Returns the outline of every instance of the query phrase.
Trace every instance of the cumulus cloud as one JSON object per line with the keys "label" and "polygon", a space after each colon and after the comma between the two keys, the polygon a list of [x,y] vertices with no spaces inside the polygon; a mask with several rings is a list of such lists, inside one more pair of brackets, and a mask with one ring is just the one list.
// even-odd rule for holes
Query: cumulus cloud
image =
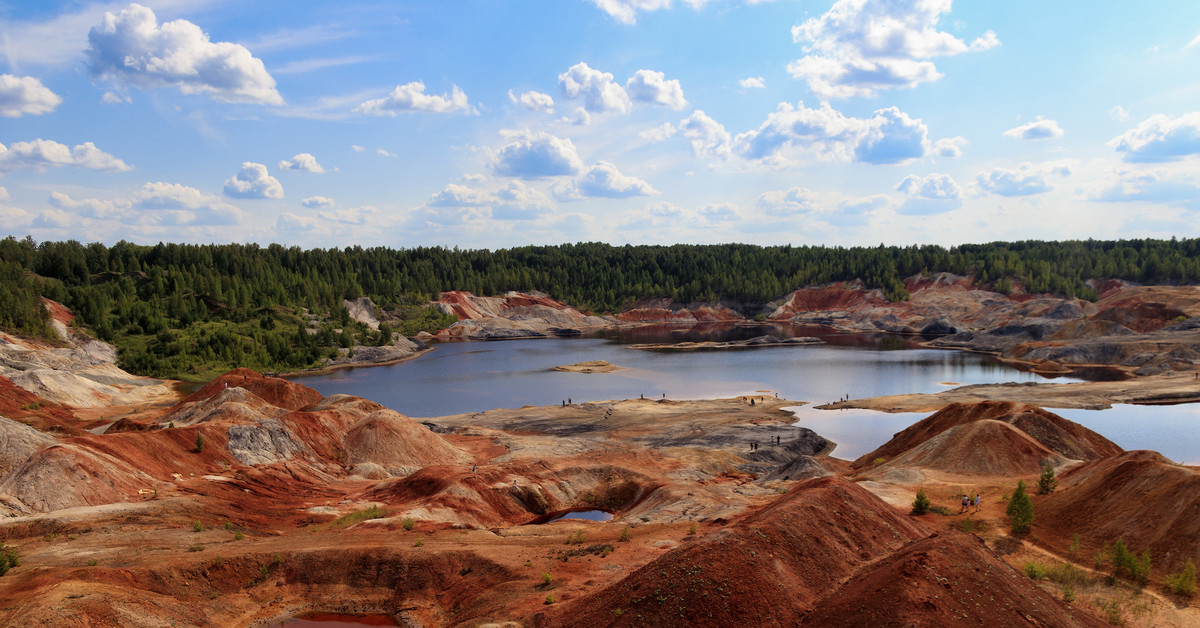
{"label": "cumulus cloud", "polygon": [[696,110],[681,122],[678,128],[678,132],[688,139],[695,155],[701,157],[717,159],[724,159],[730,156],[732,148],[732,137],[722,124],[711,118],[703,110]]}
{"label": "cumulus cloud", "polygon": [[584,62],[579,62],[559,75],[559,86],[564,98],[582,101],[582,105],[585,110],[592,113],[627,113],[631,107],[631,101],[624,88],[615,82],[612,74],[593,69]]}
{"label": "cumulus cloud", "polygon": [[561,200],[571,200],[588,197],[597,198],[624,198],[654,195],[658,192],[648,183],[638,178],[622,174],[613,163],[600,161],[586,171],[579,180],[563,188],[555,190],[555,196]]}
{"label": "cumulus cloud", "polygon": [[1047,175],[1067,176],[1071,174],[1073,169],[1068,162],[1048,162],[1043,164],[1021,163],[1016,170],[997,167],[989,171],[977,173],[976,184],[980,190],[1003,196],[1026,196],[1047,192],[1052,189],[1047,179]]}
{"label": "cumulus cloud", "polygon": [[307,208],[324,209],[333,207],[335,203],[333,199],[321,196],[313,196],[304,199],[301,201],[301,205]]}
{"label": "cumulus cloud", "polygon": [[811,190],[801,187],[794,187],[784,191],[770,191],[762,193],[757,202],[758,207],[768,216],[785,217],[811,213],[817,209],[816,196]]}
{"label": "cumulus cloud", "polygon": [[698,211],[698,216],[711,224],[726,222],[734,222],[740,220],[742,216],[739,208],[735,205],[726,203],[708,205]]}
{"label": "cumulus cloud", "polygon": [[283,198],[284,193],[281,185],[278,180],[269,175],[265,165],[252,162],[244,162],[239,173],[225,182],[224,187],[224,194],[228,197],[250,199],[265,199],[269,198],[278,199]]}
{"label": "cumulus cloud", "polygon": [[748,77],[739,80],[739,85],[744,89],[761,89],[766,87],[765,80],[763,77]]}
{"label": "cumulus cloud", "polygon": [[1005,131],[1003,135],[1014,138],[1025,140],[1037,140],[1056,139],[1063,136],[1064,132],[1055,120],[1047,119],[1039,115],[1036,120]]}
{"label": "cumulus cloud", "polygon": [[950,11],[953,0],[838,0],[824,15],[811,18],[792,28],[793,40],[803,45],[806,55],[788,64],[788,71],[796,78],[806,80],[813,92],[822,98],[842,98],[874,95],[879,89],[908,88],[942,77],[930,59],[939,56],[950,56],[969,51],[982,51],[1000,44],[996,35],[989,31],[969,44],[938,28],[941,15]]}
{"label": "cumulus cloud", "polygon": [[1117,105],[1110,110],[1110,116],[1115,120],[1122,122],[1128,121],[1130,115],[1128,111],[1121,106]]}
{"label": "cumulus cloud", "polygon": [[966,138],[959,136],[951,138],[945,138],[935,141],[933,148],[933,153],[939,156],[945,157],[956,158],[962,156],[962,147],[968,144]]}
{"label": "cumulus cloud", "polygon": [[961,189],[951,176],[945,174],[933,173],[926,176],[908,175],[894,188],[908,196],[897,211],[903,214],[930,215],[961,208]]}
{"label": "cumulus cloud", "polygon": [[319,212],[318,216],[327,221],[347,225],[364,225],[370,220],[372,216],[378,213],[378,209],[371,206],[365,206],[361,207],[343,209],[330,212]]}
{"label": "cumulus cloud", "polygon": [[1200,181],[1189,173],[1173,173],[1162,171],[1121,171],[1116,173],[1112,180],[1091,195],[1092,200],[1108,202],[1150,202],[1194,207],[1200,204]]}
{"label": "cumulus cloud", "polygon": [[387,97],[365,101],[353,110],[364,115],[392,116],[405,112],[451,113],[458,111],[470,111],[466,94],[454,84],[449,95],[434,95],[425,93],[425,84],[419,80],[402,85],[398,85]]}
{"label": "cumulus cloud", "polygon": [[1191,112],[1175,118],[1160,114],[1152,116],[1134,128],[1108,142],[1107,145],[1124,154],[1124,160],[1131,162],[1161,162],[1172,161],[1200,154],[1200,112]]}
{"label": "cumulus cloud", "polygon": [[[489,190],[448,183],[441,191],[433,195],[427,206],[436,210],[429,214],[430,220],[437,224],[452,224],[463,221],[490,218],[501,220],[533,220],[550,212],[553,208],[549,198],[545,194],[518,181],[509,181],[504,187],[497,190]],[[459,211],[436,211],[444,209]]]}
{"label": "cumulus cloud", "polygon": [[492,169],[496,174],[521,178],[538,178],[576,174],[583,170],[583,164],[571,139],[560,138],[549,133],[524,131],[510,134],[514,140],[505,145],[493,156]]}
{"label": "cumulus cloud", "polygon": [[895,107],[878,110],[871,118],[863,119],[848,117],[824,103],[817,109],[808,108],[801,102],[795,106],[782,102],[758,129],[740,134],[734,139],[734,151],[744,158],[773,164],[782,160],[781,151],[790,146],[815,150],[820,157],[827,159],[849,160],[875,164],[890,164],[901,163],[924,156],[929,150],[928,129],[921,120],[912,118]]}
{"label": "cumulus cloud", "polygon": [[100,150],[91,141],[71,147],[51,140],[36,139],[29,142],[16,142],[9,146],[0,145],[0,174],[19,169],[39,169],[51,167],[73,166],[87,169],[105,171],[128,171],[133,169],[121,160]]}
{"label": "cumulus cloud", "polygon": [[520,105],[526,109],[546,113],[554,113],[554,100],[550,95],[535,91],[527,91],[519,95],[515,95],[512,90],[509,90],[508,95],[511,102]]}
{"label": "cumulus cloud", "polygon": [[281,160],[278,165],[279,170],[285,170],[301,171],[313,173],[323,173],[327,170],[320,165],[312,154],[306,153],[298,153],[289,160]]}
{"label": "cumulus cloud", "polygon": [[282,231],[310,231],[316,229],[317,225],[317,219],[310,217],[302,216],[288,212],[282,212],[277,218],[275,224],[275,228]]}
{"label": "cumulus cloud", "polygon": [[52,206],[73,216],[97,219],[116,219],[126,224],[169,226],[180,225],[228,225],[240,223],[244,218],[244,213],[238,208],[213,195],[207,195],[192,187],[168,182],[153,182],[145,184],[129,198],[107,199],[85,199],[75,200],[66,194],[58,192],[51,193],[49,201]]}
{"label": "cumulus cloud", "polygon": [[28,115],[41,115],[51,112],[62,102],[62,98],[43,85],[39,79],[32,77],[19,77],[8,74],[0,74],[0,116],[13,118]]}
{"label": "cumulus cloud", "polygon": [[667,80],[663,72],[643,69],[636,72],[627,82],[625,88],[628,95],[635,101],[646,103],[678,110],[683,109],[687,104],[679,80]]}
{"label": "cumulus cloud", "polygon": [[[617,21],[624,24],[635,24],[638,11],[652,11],[671,7],[671,0],[591,0],[596,6]],[[692,2],[693,5],[703,3]]]}
{"label": "cumulus cloud", "polygon": [[107,11],[101,23],[88,32],[89,47],[87,51],[89,68],[93,75],[114,81],[119,84],[146,88],[175,87],[185,94],[206,94],[220,101],[281,105],[283,101],[262,61],[243,46],[228,42],[213,42],[196,24],[180,19],[159,25],[152,9],[132,3],[117,15]]}

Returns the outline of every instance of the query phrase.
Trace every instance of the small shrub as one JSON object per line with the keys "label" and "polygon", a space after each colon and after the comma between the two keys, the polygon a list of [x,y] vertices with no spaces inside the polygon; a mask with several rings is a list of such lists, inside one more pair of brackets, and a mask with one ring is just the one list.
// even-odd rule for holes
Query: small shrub
{"label": "small shrub", "polygon": [[916,496],[912,504],[912,509],[911,513],[915,515],[922,515],[930,512],[931,502],[924,490],[922,489],[916,493]]}
{"label": "small shrub", "polygon": [[1167,589],[1176,594],[1190,597],[1194,595],[1196,590],[1196,566],[1190,558],[1181,572],[1174,574],[1170,574],[1165,578],[1164,583]]}
{"label": "small shrub", "polygon": [[412,531],[415,526],[415,520],[411,517],[404,517],[401,524],[403,529],[406,531]]}
{"label": "small shrub", "polygon": [[85,562],[85,565],[90,567],[99,565],[98,564],[98,560],[96,559],[90,559]]}
{"label": "small shrub", "polygon": [[1064,602],[1070,603],[1074,602],[1076,598],[1076,594],[1074,590],[1070,585],[1064,586],[1062,592]]}
{"label": "small shrub", "polygon": [[223,525],[226,530],[230,530],[233,528],[233,524],[228,521],[224,521]]}
{"label": "small shrub", "polygon": [[346,514],[333,521],[331,525],[335,527],[345,527],[359,523],[366,520],[382,518],[388,516],[389,512],[374,505],[366,509]]}
{"label": "small shrub", "polygon": [[947,507],[940,505],[931,505],[929,511],[942,516],[949,516],[953,514]]}
{"label": "small shrub", "polygon": [[11,567],[19,566],[20,560],[16,548],[7,546],[0,542],[0,576],[5,575]]}
{"label": "small shrub", "polygon": [[203,434],[197,431],[194,452],[197,453],[202,453],[204,446],[204,441]]}
{"label": "small shrub", "polygon": [[1103,605],[1102,608],[1105,612],[1106,618],[1110,625],[1115,625],[1117,626],[1124,625],[1124,617],[1120,606],[1116,601],[1112,601]]}
{"label": "small shrub", "polygon": [[544,572],[541,574],[543,585],[547,587],[553,584],[553,575],[548,572]]}
{"label": "small shrub", "polygon": [[459,576],[465,576],[472,572],[473,568],[470,566],[465,566],[459,569]]}
{"label": "small shrub", "polygon": [[555,603],[555,598],[553,594],[552,593],[546,595],[544,602],[545,605],[550,605]]}
{"label": "small shrub", "polygon": [[974,520],[969,517],[967,517],[958,522],[956,527],[963,532],[972,533],[983,533],[988,527],[986,522],[981,520]]}
{"label": "small shrub", "polygon": [[873,460],[872,465],[874,466],[878,466],[886,462],[886,459],[883,457],[878,457]]}
{"label": "small shrub", "polygon": [[1087,572],[1075,565],[1070,563],[1058,563],[1046,569],[1045,574],[1046,579],[1064,586],[1085,586],[1091,583],[1091,578]]}
{"label": "small shrub", "polygon": [[204,529],[203,523],[197,520],[192,522],[192,527],[193,531],[198,533],[203,531]]}
{"label": "small shrub", "polygon": [[188,552],[194,552],[203,551],[205,548],[205,546],[201,544],[194,544],[188,547]]}
{"label": "small shrub", "polygon": [[627,542],[631,540],[632,536],[631,532],[629,527],[624,527],[618,541]]}
{"label": "small shrub", "polygon": [[1038,481],[1037,488],[1038,495],[1047,495],[1053,493],[1058,484],[1053,467],[1047,463],[1044,467]]}
{"label": "small shrub", "polygon": [[274,566],[279,566],[283,564],[283,559],[280,553],[276,552],[273,557],[273,562]]}
{"label": "small shrub", "polygon": [[235,531],[235,532],[233,537],[235,541],[239,541],[244,539],[244,533],[240,530]]}
{"label": "small shrub", "polygon": [[698,525],[696,522],[692,522],[689,527],[688,534],[693,535],[697,534],[698,529]]}
{"label": "small shrub", "polygon": [[580,544],[584,543],[585,539],[584,534],[582,530],[578,530],[568,536],[565,544]]}
{"label": "small shrub", "polygon": [[1025,574],[1033,580],[1042,580],[1046,578],[1046,571],[1044,566],[1038,563],[1030,562],[1025,564],[1023,570]]}
{"label": "small shrub", "polygon": [[1068,548],[1068,554],[1072,559],[1076,558],[1080,549],[1080,538],[1078,533],[1074,533],[1072,538],[1072,542]]}
{"label": "small shrub", "polygon": [[423,536],[419,536],[413,544],[413,547],[423,547],[424,543],[424,538]]}
{"label": "small shrub", "polygon": [[1012,533],[1019,535],[1028,533],[1034,520],[1033,503],[1026,491],[1023,479],[1018,484],[1011,496],[1005,512],[1009,519]]}

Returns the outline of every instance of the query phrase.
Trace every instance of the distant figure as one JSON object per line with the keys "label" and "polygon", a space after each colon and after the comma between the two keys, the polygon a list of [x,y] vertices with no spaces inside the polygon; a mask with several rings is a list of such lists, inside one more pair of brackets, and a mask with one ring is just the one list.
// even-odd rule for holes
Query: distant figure
{"label": "distant figure", "polygon": [[970,503],[970,499],[967,494],[963,494],[961,502],[961,507],[959,513],[963,513],[967,511]]}
{"label": "distant figure", "polygon": [[514,492],[518,491],[517,479],[513,479],[512,489]]}
{"label": "distant figure", "polygon": [[562,406],[565,407],[566,403],[566,400],[563,400],[562,402]]}
{"label": "distant figure", "polygon": [[779,393],[777,392],[775,393],[774,394],[776,399],[780,398],[779,397]]}
{"label": "distant figure", "polygon": [[980,505],[981,501],[981,494],[977,493],[974,499],[974,504],[975,512],[978,512],[979,510]]}
{"label": "distant figure", "polygon": [[224,382],[224,389],[228,389],[228,381]]}
{"label": "distant figure", "polygon": [[573,405],[573,400],[570,398],[569,397],[567,403]]}
{"label": "distant figure", "polygon": [[642,394],[640,394],[640,399],[643,399],[644,401],[644,393]]}
{"label": "distant figure", "polygon": [[472,477],[474,477],[476,474],[476,466],[477,465],[473,464],[471,470]]}
{"label": "distant figure", "polygon": [[750,401],[750,405],[753,407],[755,404],[755,400],[752,398]]}
{"label": "distant figure", "polygon": [[665,395],[665,391],[662,395],[662,397],[665,401],[666,396]]}

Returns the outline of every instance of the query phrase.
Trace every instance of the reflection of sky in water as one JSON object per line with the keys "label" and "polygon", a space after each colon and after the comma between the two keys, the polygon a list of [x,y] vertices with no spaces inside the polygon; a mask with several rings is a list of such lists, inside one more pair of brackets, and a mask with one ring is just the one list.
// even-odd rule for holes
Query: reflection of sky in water
{"label": "reflection of sky in water", "polygon": [[[556,405],[569,397],[576,402],[633,398],[715,398],[765,391],[785,398],[819,405],[847,395],[856,398],[907,393],[938,392],[954,385],[1005,382],[1049,381],[1031,373],[1018,371],[979,354],[908,347],[912,343],[871,342],[872,337],[829,337],[830,344],[707,352],[661,352],[630,349],[615,341],[600,338],[552,339],[442,343],[425,356],[395,365],[347,370],[298,380],[326,395],[341,393],[364,396],[412,417],[426,417],[528,405]],[[1200,404],[1176,406],[1122,406],[1110,411],[1054,411],[1103,434],[1125,449],[1151,448],[1176,461],[1200,463]],[[838,443],[834,456],[850,460],[875,448],[924,415],[878,413],[869,411],[819,411],[806,406],[797,412],[799,423]],[[552,366],[602,359],[627,368],[606,375],[553,372]],[[1057,384],[1076,380],[1057,377]]]}

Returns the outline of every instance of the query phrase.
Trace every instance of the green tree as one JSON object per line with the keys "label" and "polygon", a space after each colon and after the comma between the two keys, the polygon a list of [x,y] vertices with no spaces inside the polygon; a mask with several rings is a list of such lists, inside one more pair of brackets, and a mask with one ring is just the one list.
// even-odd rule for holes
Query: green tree
{"label": "green tree", "polygon": [[1038,481],[1037,489],[1038,495],[1047,495],[1053,493],[1058,484],[1053,467],[1047,463],[1044,467]]}
{"label": "green tree", "polygon": [[921,515],[929,512],[931,505],[930,500],[924,490],[920,489],[917,493],[912,505],[912,514]]}
{"label": "green tree", "polygon": [[1034,510],[1032,501],[1026,490],[1024,480],[1018,482],[1017,486],[1010,497],[1005,513],[1009,519],[1012,533],[1020,535],[1029,532],[1034,519]]}

